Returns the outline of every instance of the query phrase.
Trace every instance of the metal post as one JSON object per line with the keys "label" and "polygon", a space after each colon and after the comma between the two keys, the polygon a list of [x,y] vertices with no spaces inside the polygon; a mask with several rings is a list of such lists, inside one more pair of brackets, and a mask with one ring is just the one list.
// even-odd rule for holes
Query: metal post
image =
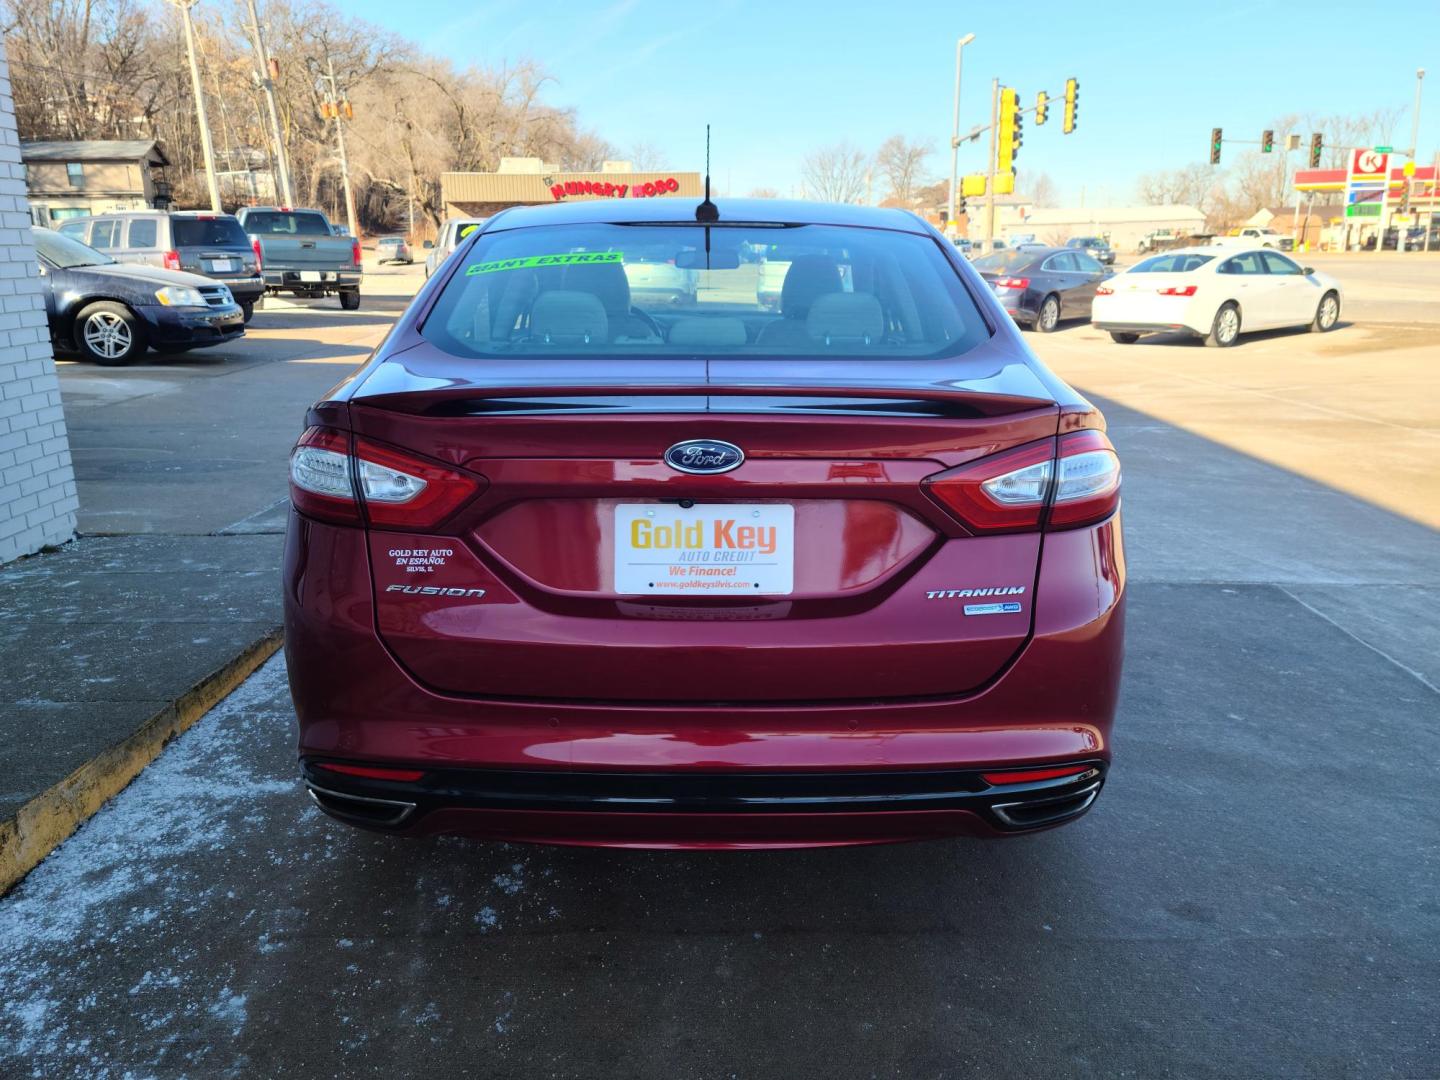
{"label": "metal post", "polygon": [[1430,249],[1430,237],[1436,221],[1435,213],[1437,202],[1440,202],[1440,150],[1434,155],[1430,193],[1429,213],[1424,234],[1424,243],[1423,250],[1427,253]]}
{"label": "metal post", "polygon": [[222,212],[222,207],[202,84],[197,60],[191,8],[198,0],[171,0],[181,10],[186,38],[188,56],[196,105],[198,125],[206,168],[207,180],[212,210],[217,213]]}
{"label": "metal post", "polygon": [[952,151],[952,163],[948,198],[947,229],[952,237],[958,236],[958,227],[956,223],[957,210],[958,150],[960,143],[959,135],[962,56],[964,46],[972,42],[976,37],[972,32],[957,40],[956,51],[953,122],[951,143]]}
{"label": "metal post", "polygon": [[354,199],[348,167],[348,161],[343,131],[343,119],[340,113],[340,98],[333,66],[333,60],[327,50],[326,57],[332,102],[334,107],[339,159],[346,204],[347,222],[351,236],[358,240],[358,232]]}
{"label": "metal post", "polygon": [[1423,79],[1425,75],[1425,69],[1421,68],[1416,71],[1416,81],[1415,96],[1412,119],[1412,134],[1409,152],[1410,160],[1418,160],[1418,145],[1421,105]]}
{"label": "metal post", "polygon": [[273,80],[270,71],[270,59],[265,45],[255,0],[248,0],[251,27],[260,67],[262,88],[266,95],[274,145],[274,164],[276,168],[279,191],[275,194],[282,199],[285,206],[294,206],[295,202]]}
{"label": "metal post", "polygon": [[990,133],[990,144],[987,162],[987,215],[986,248],[987,254],[994,251],[993,245],[995,237],[995,184],[996,176],[999,94],[999,80],[995,77],[992,81],[992,103]]}
{"label": "metal post", "polygon": [[[1308,244],[1308,217],[1307,221],[1307,229],[1303,234],[1300,230],[1300,215],[1301,193],[1298,187],[1298,166],[1301,159],[1297,157],[1294,167],[1291,171],[1291,182],[1295,189],[1295,206],[1292,218],[1292,251],[1298,251],[1302,244]],[[1287,167],[1289,155],[1292,151],[1287,147]],[[1297,146],[1296,152],[1303,153]]]}

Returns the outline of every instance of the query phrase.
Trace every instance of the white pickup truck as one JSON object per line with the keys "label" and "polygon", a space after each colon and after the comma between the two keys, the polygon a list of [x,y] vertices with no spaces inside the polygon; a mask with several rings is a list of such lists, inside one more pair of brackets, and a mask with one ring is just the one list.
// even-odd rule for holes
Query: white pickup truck
{"label": "white pickup truck", "polygon": [[1215,237],[1213,244],[1221,246],[1266,247],[1278,250],[1291,250],[1293,246],[1293,238],[1288,235],[1283,235],[1271,229],[1247,226],[1240,229],[1231,235]]}

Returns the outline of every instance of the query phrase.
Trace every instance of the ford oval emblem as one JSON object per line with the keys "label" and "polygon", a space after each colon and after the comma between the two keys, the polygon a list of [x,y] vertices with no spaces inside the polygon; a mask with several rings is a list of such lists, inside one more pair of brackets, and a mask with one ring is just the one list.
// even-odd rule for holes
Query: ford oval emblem
{"label": "ford oval emblem", "polygon": [[736,469],[744,462],[745,456],[740,448],[730,443],[718,440],[698,439],[684,441],[673,445],[666,450],[663,456],[665,463],[678,471],[694,474],[714,474],[727,472]]}

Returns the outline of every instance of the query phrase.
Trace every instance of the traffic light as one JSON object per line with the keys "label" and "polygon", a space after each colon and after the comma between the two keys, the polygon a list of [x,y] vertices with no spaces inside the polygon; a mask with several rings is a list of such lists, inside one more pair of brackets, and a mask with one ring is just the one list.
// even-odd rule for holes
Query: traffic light
{"label": "traffic light", "polygon": [[1048,94],[1044,91],[1040,91],[1037,95],[1035,110],[1035,122],[1037,126],[1045,124],[1048,114]]}
{"label": "traffic light", "polygon": [[1312,136],[1310,147],[1310,166],[1312,169],[1320,167],[1323,144],[1323,139],[1321,134],[1317,133]]}
{"label": "traffic light", "polygon": [[1072,78],[1067,79],[1065,86],[1065,99],[1062,129],[1063,133],[1068,134],[1075,130],[1078,114],[1078,79]]}
{"label": "traffic light", "polygon": [[341,113],[346,120],[354,120],[354,111],[352,106],[348,99],[341,101]]}
{"label": "traffic light", "polygon": [[1001,174],[1011,172],[1022,141],[1023,131],[1023,115],[1019,107],[1018,91],[1012,88],[1005,88],[1001,90],[999,121],[997,161],[996,171]]}
{"label": "traffic light", "polygon": [[1272,152],[1274,145],[1274,130],[1266,130],[1262,133],[1261,146],[1261,152],[1267,154]]}
{"label": "traffic light", "polygon": [[1217,127],[1212,129],[1209,163],[1213,165],[1219,165],[1221,158],[1221,151],[1223,140],[1223,132],[1221,128]]}

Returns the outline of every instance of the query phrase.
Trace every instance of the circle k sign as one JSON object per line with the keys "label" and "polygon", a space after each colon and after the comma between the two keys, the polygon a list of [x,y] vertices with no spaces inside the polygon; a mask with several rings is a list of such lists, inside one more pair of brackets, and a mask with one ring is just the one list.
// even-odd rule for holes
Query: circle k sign
{"label": "circle k sign", "polygon": [[1388,154],[1368,149],[1357,149],[1352,152],[1350,172],[1352,176],[1370,176],[1384,178],[1388,171]]}

